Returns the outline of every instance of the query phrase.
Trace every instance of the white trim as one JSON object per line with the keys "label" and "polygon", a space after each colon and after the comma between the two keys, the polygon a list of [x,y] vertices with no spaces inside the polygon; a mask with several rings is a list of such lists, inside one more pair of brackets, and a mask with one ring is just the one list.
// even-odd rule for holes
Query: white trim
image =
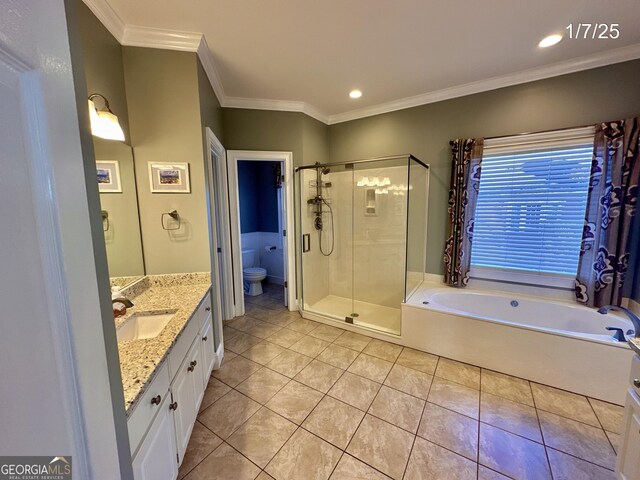
{"label": "white trim", "polygon": [[42,89],[40,71],[29,69],[28,64],[0,46],[0,60],[14,70],[19,78],[19,85],[23,114],[23,131],[29,133],[25,147],[28,163],[34,212],[37,223],[39,254],[45,289],[43,296],[49,307],[48,321],[57,374],[60,379],[60,388],[64,395],[64,409],[61,413],[70,427],[71,441],[77,454],[74,461],[76,472],[81,479],[89,474],[90,450],[86,423],[92,421],[83,414],[81,393],[78,386],[80,380],[73,338],[72,312],[69,303],[69,293],[65,273],[64,254],[61,242],[58,199],[54,183],[55,169],[49,144],[47,121],[42,106],[46,104]]}
{"label": "white trim", "polygon": [[203,35],[196,51],[214,92],[221,106],[226,106],[227,100],[222,83],[222,82],[215,66],[215,61],[204,36]]}
{"label": "white trim", "polygon": [[[232,319],[234,310],[233,287],[233,278],[229,214],[226,151],[221,143],[210,128],[206,126],[205,130],[207,142],[207,172],[209,193],[212,197],[210,203],[213,208],[210,214],[211,230],[212,284],[220,310],[219,318],[226,320]],[[219,280],[219,269],[217,247],[221,248],[223,279]],[[222,224],[221,241],[218,245],[215,228],[217,223]],[[225,292],[224,299],[221,295],[220,289],[216,288],[220,281],[225,281]],[[214,177],[213,163],[211,155],[212,149],[217,158],[216,167],[217,176]]]}
{"label": "white trim", "polygon": [[287,305],[290,311],[297,310],[297,302],[295,292],[296,279],[295,266],[295,243],[294,202],[293,195],[294,189],[293,156],[292,152],[260,151],[247,151],[229,150],[227,155],[229,186],[229,203],[232,249],[234,253],[233,259],[234,281],[236,295],[235,316],[243,316],[245,311],[244,302],[242,271],[241,242],[238,178],[238,162],[242,160],[249,161],[277,161],[284,162],[284,168],[283,173],[285,177],[283,184],[285,214],[283,218],[287,221],[283,227],[287,230],[286,241],[286,249],[283,244],[284,270],[288,287],[287,292]]}
{"label": "white trim", "polygon": [[[217,352],[215,354],[215,358],[212,370],[217,370],[221,367],[224,357],[224,346],[223,341],[221,341],[218,348]],[[220,332],[221,338],[222,340],[222,329]]]}
{"label": "white trim", "polygon": [[161,29],[139,26],[127,25],[124,31],[121,44],[129,46],[146,47],[182,51],[196,52],[200,45],[203,34],[195,32],[187,32]]}
{"label": "white trim", "polygon": [[328,125],[359,119],[497,89],[577,72],[640,58],[640,43],[543,66],[433,91],[380,104],[331,115],[325,113],[304,101],[295,101],[238,97],[229,97],[225,95],[223,86],[215,67],[215,61],[202,33],[171,30],[128,25],[123,22],[106,0],[83,0],[96,16],[115,37],[123,45],[197,52],[215,93],[222,107],[235,108],[299,112],[304,113]]}
{"label": "white trim", "polygon": [[640,43],[629,46],[585,56],[544,66],[481,80],[465,84],[442,89],[377,105],[330,116],[328,120],[329,125],[372,116],[423,105],[497,89],[577,72],[640,58]]}
{"label": "white trim", "polygon": [[125,33],[126,26],[124,22],[107,0],[83,0],[85,4],[99,20],[116,39],[116,40],[122,44],[122,40]]}
{"label": "white trim", "polygon": [[259,110],[298,112],[303,113],[325,124],[330,124],[330,117],[309,104],[301,101],[294,101],[267,99],[259,99],[240,97],[226,97],[222,106],[226,108],[254,109]]}

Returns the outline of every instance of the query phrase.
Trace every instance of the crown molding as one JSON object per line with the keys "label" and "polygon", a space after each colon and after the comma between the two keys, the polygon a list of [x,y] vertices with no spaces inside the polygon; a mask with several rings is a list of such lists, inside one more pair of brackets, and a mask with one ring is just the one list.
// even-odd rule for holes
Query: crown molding
{"label": "crown molding", "polygon": [[125,32],[125,23],[106,0],[83,0],[85,4],[114,37],[115,37],[118,42],[122,44],[122,40]]}
{"label": "crown molding", "polygon": [[202,33],[177,31],[129,25],[126,25],[121,43],[122,45],[173,50],[182,51],[197,52],[201,43],[203,37]]}
{"label": "crown molding", "polygon": [[312,106],[305,102],[299,101],[293,101],[266,99],[259,99],[240,97],[227,97],[223,107],[228,108],[266,110],[296,112],[304,113],[313,118],[323,123],[328,124],[329,117]]}
{"label": "crown molding", "polygon": [[640,58],[640,44],[636,44],[553,64],[447,88],[333,115],[328,115],[306,102],[226,96],[220,77],[216,69],[214,57],[203,35],[196,32],[185,32],[130,25],[126,25],[106,0],[82,0],[122,45],[196,52],[202,64],[216,96],[222,107],[265,110],[300,112],[328,125],[336,124],[469,95],[586,70]]}
{"label": "crown molding", "polygon": [[201,40],[197,48],[196,52],[216,96],[221,106],[225,107],[228,100],[226,95],[219,75],[215,66],[213,55],[210,50],[206,41],[206,38],[202,35]]}
{"label": "crown molding", "polygon": [[386,113],[478,93],[563,75],[640,58],[640,43],[629,46],[540,67],[482,80],[393,101],[329,116],[328,121],[329,125]]}

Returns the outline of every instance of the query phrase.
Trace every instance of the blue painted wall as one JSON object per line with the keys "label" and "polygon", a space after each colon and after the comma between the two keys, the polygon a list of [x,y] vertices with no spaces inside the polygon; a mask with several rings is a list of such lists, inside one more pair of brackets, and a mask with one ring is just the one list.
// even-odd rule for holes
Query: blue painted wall
{"label": "blue painted wall", "polygon": [[238,166],[238,182],[239,188],[241,233],[262,232],[278,232],[278,214],[277,191],[273,186],[273,166],[278,162],[246,161],[239,161]]}

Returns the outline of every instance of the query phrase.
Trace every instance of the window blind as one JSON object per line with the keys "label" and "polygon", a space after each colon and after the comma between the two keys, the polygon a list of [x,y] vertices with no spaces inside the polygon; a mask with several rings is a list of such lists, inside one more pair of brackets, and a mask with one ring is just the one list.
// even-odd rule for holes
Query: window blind
{"label": "window blind", "polygon": [[553,139],[544,138],[539,143],[525,138],[511,146],[502,140],[492,149],[489,140],[483,155],[481,177],[472,242],[472,253],[471,262],[473,266],[550,274],[572,275],[576,274],[585,213],[593,147],[593,136],[588,134],[571,139],[563,132],[563,138],[554,145]]}

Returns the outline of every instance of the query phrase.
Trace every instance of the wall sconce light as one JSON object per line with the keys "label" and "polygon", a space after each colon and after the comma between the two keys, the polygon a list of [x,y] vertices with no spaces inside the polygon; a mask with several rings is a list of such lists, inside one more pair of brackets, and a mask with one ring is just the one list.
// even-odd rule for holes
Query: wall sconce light
{"label": "wall sconce light", "polygon": [[[105,139],[110,140],[125,141],[124,133],[118,121],[117,117],[110,109],[108,100],[101,94],[93,93],[88,98],[91,128],[93,135]],[[92,99],[97,97],[101,98],[104,104],[103,109],[97,109]]]}

